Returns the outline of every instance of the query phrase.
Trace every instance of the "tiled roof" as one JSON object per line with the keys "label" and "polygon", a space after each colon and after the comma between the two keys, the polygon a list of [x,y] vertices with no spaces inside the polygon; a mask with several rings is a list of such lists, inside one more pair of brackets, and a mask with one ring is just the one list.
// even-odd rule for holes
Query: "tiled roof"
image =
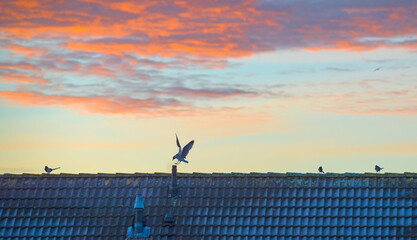
{"label": "tiled roof", "polygon": [[181,197],[177,205],[172,212],[175,219],[175,225],[164,225],[164,217],[170,210],[168,198],[170,179],[170,174],[157,173],[151,174],[84,174],[0,175],[0,239],[125,239],[128,227],[132,225],[135,196],[140,193],[144,199],[146,223],[151,229],[149,239],[281,239],[290,240],[313,239],[332,239],[336,240],[351,239],[383,240],[394,239],[417,239],[417,173],[389,174],[299,174],[295,173],[279,174],[272,173],[188,174],[178,174],[178,185]]}

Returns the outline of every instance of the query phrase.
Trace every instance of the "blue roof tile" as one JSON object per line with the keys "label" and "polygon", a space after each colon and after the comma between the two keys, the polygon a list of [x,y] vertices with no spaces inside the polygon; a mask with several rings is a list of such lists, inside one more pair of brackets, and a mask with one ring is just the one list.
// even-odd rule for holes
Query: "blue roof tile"
{"label": "blue roof tile", "polygon": [[[281,174],[271,173],[191,174],[178,174],[178,185],[181,197],[177,206],[172,208],[168,200],[170,174],[159,173],[151,174],[121,174],[63,174],[57,175],[49,174],[35,175],[31,174],[15,175],[10,174],[0,175],[0,239],[7,239],[110,239],[125,239],[128,226],[132,225],[135,196],[139,194],[144,198],[146,222],[151,228],[151,239],[265,239],[291,239],[295,240],[308,239],[379,239],[417,239],[417,174],[412,173],[396,174],[307,174],[293,173]],[[163,223],[163,218],[168,212],[172,212],[175,218],[175,225],[169,227]]]}

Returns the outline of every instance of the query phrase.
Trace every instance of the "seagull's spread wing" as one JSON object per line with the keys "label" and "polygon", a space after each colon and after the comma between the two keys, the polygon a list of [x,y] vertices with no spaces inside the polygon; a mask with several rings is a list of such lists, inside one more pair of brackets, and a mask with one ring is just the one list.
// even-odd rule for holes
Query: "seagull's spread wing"
{"label": "seagull's spread wing", "polygon": [[193,140],[187,144],[183,149],[181,155],[182,158],[184,158],[188,155],[189,151],[193,146],[194,142],[194,140]]}
{"label": "seagull's spread wing", "polygon": [[181,150],[181,148],[177,135],[176,136],[176,141],[177,145]]}

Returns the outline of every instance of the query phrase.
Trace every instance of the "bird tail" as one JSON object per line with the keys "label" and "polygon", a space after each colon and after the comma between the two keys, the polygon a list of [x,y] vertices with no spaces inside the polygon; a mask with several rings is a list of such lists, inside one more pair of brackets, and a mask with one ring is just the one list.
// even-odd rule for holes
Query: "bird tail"
{"label": "bird tail", "polygon": [[188,161],[187,160],[183,160],[183,162],[188,163]]}
{"label": "bird tail", "polygon": [[55,168],[51,169],[53,170],[56,170],[61,168],[59,167]]}

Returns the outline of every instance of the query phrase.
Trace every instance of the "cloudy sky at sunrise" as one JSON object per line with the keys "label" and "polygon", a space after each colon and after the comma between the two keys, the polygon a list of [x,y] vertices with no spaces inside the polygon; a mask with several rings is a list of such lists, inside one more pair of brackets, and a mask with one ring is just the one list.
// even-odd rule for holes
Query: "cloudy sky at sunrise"
{"label": "cloudy sky at sunrise", "polygon": [[178,149],[175,144],[175,132],[183,145],[194,139],[195,143],[188,157],[190,163],[179,165],[179,172],[316,172],[320,164],[328,172],[373,172],[375,164],[385,167],[386,172],[417,172],[417,16],[417,0],[314,1],[260,0],[197,1],[193,0],[164,1],[158,0],[61,0],[57,1],[35,0],[1,0],[0,6],[0,173],[43,173],[43,166],[61,167],[60,172],[72,173],[123,172],[169,172],[172,158]]}

